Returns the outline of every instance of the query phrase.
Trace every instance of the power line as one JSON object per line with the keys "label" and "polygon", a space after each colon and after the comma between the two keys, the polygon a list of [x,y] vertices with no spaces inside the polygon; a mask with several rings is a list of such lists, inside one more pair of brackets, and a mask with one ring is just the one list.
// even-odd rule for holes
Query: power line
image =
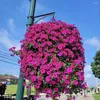
{"label": "power line", "polygon": [[13,59],[0,55],[0,57],[10,60],[16,61],[17,63],[18,60]]}
{"label": "power line", "polygon": [[10,56],[3,54],[0,53],[0,56],[8,58],[15,61],[18,61],[18,58],[17,58]]}
{"label": "power line", "polygon": [[19,66],[19,65],[11,62],[0,59],[1,62],[9,63],[10,64]]}
{"label": "power line", "polygon": [[13,59],[18,60],[18,58],[14,58],[16,57],[10,55],[4,54],[0,52],[1,57],[2,56],[9,57]]}
{"label": "power line", "polygon": [[18,59],[11,56],[8,56],[0,53],[0,57],[1,56],[12,59],[13,60],[18,61]]}
{"label": "power line", "polygon": [[5,54],[10,55],[9,53],[5,52],[0,50],[0,52]]}
{"label": "power line", "polygon": [[[8,57],[12,57],[10,54],[6,53],[0,51],[0,55],[2,55]],[[19,60],[17,58],[13,57],[15,60]]]}

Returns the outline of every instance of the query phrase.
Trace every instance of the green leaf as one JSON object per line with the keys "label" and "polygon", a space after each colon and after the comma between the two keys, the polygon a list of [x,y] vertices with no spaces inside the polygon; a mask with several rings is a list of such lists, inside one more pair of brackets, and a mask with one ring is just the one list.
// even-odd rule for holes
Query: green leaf
{"label": "green leaf", "polygon": [[91,62],[91,68],[94,75],[96,77],[100,79],[100,50],[98,51],[97,51],[95,56],[94,57],[94,62]]}

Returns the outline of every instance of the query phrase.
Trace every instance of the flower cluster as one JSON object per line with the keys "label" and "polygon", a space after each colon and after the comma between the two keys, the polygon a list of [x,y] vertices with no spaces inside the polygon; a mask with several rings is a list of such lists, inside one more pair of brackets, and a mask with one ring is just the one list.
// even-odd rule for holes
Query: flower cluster
{"label": "flower cluster", "polygon": [[60,97],[61,93],[76,93],[80,91],[81,89],[85,88],[84,77],[84,62],[85,64],[84,55],[84,48],[83,50],[80,34],[75,26],[70,24],[67,24],[61,21],[52,21],[48,22],[43,22],[40,24],[36,24],[32,26],[29,26],[26,33],[25,34],[24,40],[21,41],[21,49],[19,50],[19,54],[20,58],[19,63],[21,66],[21,70],[25,78],[26,79],[30,80],[31,84],[33,85],[36,90],[37,94],[42,93],[46,93],[46,96],[55,99],[56,97]]}

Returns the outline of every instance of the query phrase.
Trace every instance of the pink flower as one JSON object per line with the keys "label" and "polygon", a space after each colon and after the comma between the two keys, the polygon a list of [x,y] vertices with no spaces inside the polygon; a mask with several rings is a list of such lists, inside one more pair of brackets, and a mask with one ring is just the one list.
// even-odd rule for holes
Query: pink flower
{"label": "pink flower", "polygon": [[78,66],[79,65],[81,61],[79,60],[75,60],[75,62]]}
{"label": "pink flower", "polygon": [[57,41],[57,38],[52,36],[50,37],[53,41]]}
{"label": "pink flower", "polygon": [[10,51],[15,51],[16,47],[13,47],[8,50]]}
{"label": "pink flower", "polygon": [[45,80],[47,83],[50,82],[50,76],[47,76],[45,79]]}
{"label": "pink flower", "polygon": [[67,84],[70,84],[70,80],[67,80]]}
{"label": "pink flower", "polygon": [[74,85],[78,86],[76,85],[78,85],[78,81],[76,80],[73,81]]}
{"label": "pink flower", "polygon": [[47,43],[49,46],[53,44],[52,43],[48,41]]}
{"label": "pink flower", "polygon": [[86,83],[83,83],[82,86],[83,89],[86,89],[87,86]]}
{"label": "pink flower", "polygon": [[32,82],[35,82],[36,80],[36,76],[32,76],[31,79]]}
{"label": "pink flower", "polygon": [[18,60],[18,64],[21,64],[21,60]]}
{"label": "pink flower", "polygon": [[64,53],[60,52],[59,51],[58,56],[62,56],[63,54]]}
{"label": "pink flower", "polygon": [[58,88],[54,88],[54,91],[57,92],[58,92]]}
{"label": "pink flower", "polygon": [[10,54],[11,56],[15,56],[15,54]]}
{"label": "pink flower", "polygon": [[54,79],[55,78],[59,77],[58,76],[56,72],[53,74]]}
{"label": "pink flower", "polygon": [[26,86],[27,89],[30,89],[31,86],[27,85],[29,86]]}
{"label": "pink flower", "polygon": [[47,71],[48,76],[50,73],[50,71]]}
{"label": "pink flower", "polygon": [[41,81],[42,81],[42,76],[38,76],[38,80]]}
{"label": "pink flower", "polygon": [[72,74],[72,68],[67,68],[66,71],[66,73],[70,74],[71,72]]}
{"label": "pink flower", "polygon": [[81,73],[78,72],[76,72],[75,75],[77,76]]}
{"label": "pink flower", "polygon": [[61,50],[66,46],[63,44],[59,44],[58,47],[59,50]]}
{"label": "pink flower", "polygon": [[34,88],[37,89],[41,87],[39,85],[35,85]]}
{"label": "pink flower", "polygon": [[[50,97],[57,100],[57,97],[60,97],[60,94],[63,93],[69,93],[71,89],[76,91],[79,90],[87,88],[84,82],[84,65],[85,61],[84,54],[84,49],[83,49],[80,35],[77,29],[74,25],[65,23],[65,22],[53,20],[49,22],[45,22],[38,24],[34,24],[33,26],[29,26],[25,34],[24,38],[21,42],[21,46],[20,50],[16,51],[14,47],[9,50],[15,54],[17,51],[20,58],[19,63],[21,65],[20,69],[24,76],[24,78],[30,80],[30,81],[34,86],[36,90],[37,94],[42,93],[46,93],[47,97]],[[77,86],[77,88],[72,87],[72,84]],[[27,88],[27,84],[23,84],[26,86]],[[69,100],[70,100],[70,98],[66,99]],[[73,93],[75,92],[73,91],[72,91]]]}
{"label": "pink flower", "polygon": [[45,72],[45,69],[41,69],[40,72],[42,74],[46,73]]}
{"label": "pink flower", "polygon": [[33,97],[36,99],[39,97],[36,95]]}
{"label": "pink flower", "polygon": [[78,78],[79,80],[84,81],[84,76],[79,76]]}
{"label": "pink flower", "polygon": [[51,84],[54,85],[57,83],[54,81],[52,81]]}
{"label": "pink flower", "polygon": [[51,89],[47,89],[47,93],[52,93]]}
{"label": "pink flower", "polygon": [[75,98],[77,97],[73,96],[73,100],[77,100]]}

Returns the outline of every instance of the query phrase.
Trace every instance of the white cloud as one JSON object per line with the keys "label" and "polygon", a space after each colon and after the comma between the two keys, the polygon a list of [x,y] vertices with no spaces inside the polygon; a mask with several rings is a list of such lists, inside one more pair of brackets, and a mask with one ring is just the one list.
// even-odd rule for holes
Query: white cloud
{"label": "white cloud", "polygon": [[8,26],[11,32],[14,33],[15,33],[15,30],[16,26],[15,26],[13,18],[9,18],[11,19],[8,19]]}
{"label": "white cloud", "polygon": [[92,38],[87,40],[86,39],[85,43],[90,45],[94,47],[98,50],[100,49],[100,39],[99,39],[95,37]]}
{"label": "white cloud", "polygon": [[93,74],[92,73],[91,67],[88,63],[87,65],[85,65],[84,71],[86,73],[84,73],[86,81],[88,78],[91,78]]}
{"label": "white cloud", "polygon": [[87,73],[91,72],[91,67],[88,63],[87,66],[86,64],[84,69],[85,73]]}
{"label": "white cloud", "polygon": [[84,70],[85,74],[84,72],[85,80],[89,86],[94,86],[99,83],[100,83],[100,78],[99,80],[98,78],[96,83],[96,79],[92,72],[91,67],[92,66],[88,64],[86,65],[85,66]]}
{"label": "white cloud", "polygon": [[[8,30],[6,29],[0,29],[0,46],[1,44],[0,48],[4,48],[8,49],[14,46],[17,48],[15,49],[20,49],[20,45],[19,40],[18,41],[15,37],[15,34],[13,33],[17,33],[15,31],[16,27],[14,23],[14,19],[13,18],[9,18],[11,19],[8,19],[8,24],[7,22],[8,26]],[[11,32],[8,31],[9,29],[10,31]]]}
{"label": "white cloud", "polygon": [[0,44],[7,49],[8,49],[14,46],[18,49],[20,48],[20,45],[18,40],[14,40],[10,38],[9,39],[9,34],[7,30],[3,29],[0,29]]}
{"label": "white cloud", "polygon": [[0,32],[0,43],[7,48],[12,47],[12,43],[9,39],[8,37],[8,33],[5,29],[1,29]]}
{"label": "white cloud", "polygon": [[19,40],[15,40],[13,44],[13,46],[15,46],[18,51],[20,48],[20,44]]}
{"label": "white cloud", "polygon": [[87,74],[86,73],[85,78],[91,78],[92,76],[92,74]]}
{"label": "white cloud", "polygon": [[10,31],[10,34],[7,29],[0,29],[0,40],[1,48],[5,48],[4,47],[7,49],[8,49],[14,46],[18,49],[20,48],[20,44],[18,39],[17,41],[15,38],[15,34],[13,33],[17,33],[15,31],[16,27],[14,23],[14,19],[13,18],[9,18],[11,19],[8,19],[8,24],[7,22],[8,26],[8,27]]}

